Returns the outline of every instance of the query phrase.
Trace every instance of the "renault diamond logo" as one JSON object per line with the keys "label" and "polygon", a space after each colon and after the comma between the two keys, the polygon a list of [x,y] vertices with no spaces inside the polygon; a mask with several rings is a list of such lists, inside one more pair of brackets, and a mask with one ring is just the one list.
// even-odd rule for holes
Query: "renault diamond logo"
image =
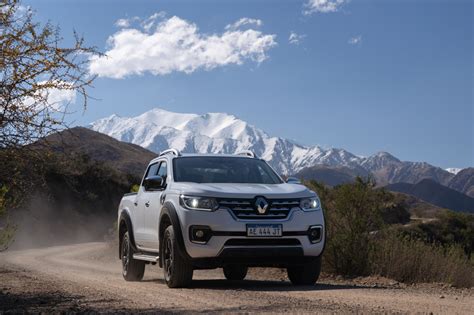
{"label": "renault diamond logo", "polygon": [[269,206],[269,203],[262,197],[258,197],[255,202],[256,208],[259,214],[264,214],[266,213]]}

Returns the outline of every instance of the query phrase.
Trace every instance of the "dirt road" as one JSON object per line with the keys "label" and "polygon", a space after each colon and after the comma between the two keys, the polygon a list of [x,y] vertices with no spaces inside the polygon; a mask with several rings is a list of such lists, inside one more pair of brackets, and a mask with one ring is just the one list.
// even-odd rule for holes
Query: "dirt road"
{"label": "dirt road", "polygon": [[277,270],[263,269],[252,269],[247,281],[229,282],[224,279],[221,270],[195,272],[193,287],[186,289],[168,289],[163,281],[161,270],[156,266],[147,266],[144,281],[135,283],[125,282],[121,275],[120,263],[113,248],[108,243],[87,243],[67,246],[61,246],[38,249],[8,252],[0,254],[0,311],[109,311],[114,312],[138,310],[144,312],[166,312],[170,313],[193,312],[212,313],[216,312],[263,313],[267,312],[332,313],[372,312],[381,313],[458,313],[468,314],[474,312],[474,289],[453,289],[441,285],[407,286],[383,279],[366,278],[349,281],[324,278],[315,287],[292,287],[287,280],[285,274]]}

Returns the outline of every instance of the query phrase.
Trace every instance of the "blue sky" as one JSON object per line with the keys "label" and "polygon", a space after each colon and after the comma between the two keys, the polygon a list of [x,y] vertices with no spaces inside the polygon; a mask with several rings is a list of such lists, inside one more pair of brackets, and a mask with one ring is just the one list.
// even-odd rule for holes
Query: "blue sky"
{"label": "blue sky", "polygon": [[[369,155],[379,151],[388,151],[403,160],[424,161],[443,167],[461,167],[474,166],[473,35],[473,2],[466,0],[423,1],[335,0],[310,6],[309,0],[183,1],[82,1],[37,0],[22,2],[36,10],[38,20],[58,24],[67,43],[74,29],[84,36],[88,44],[96,46],[102,51],[120,56],[120,64],[107,60],[96,63],[95,72],[100,75],[90,93],[99,100],[92,100],[86,112],[74,116],[75,123],[83,125],[114,113],[124,116],[136,116],[156,106],[172,111],[200,113],[215,112],[230,113],[274,135],[293,139],[304,144],[343,148],[360,155]],[[169,27],[171,38],[195,26],[193,47],[206,47],[206,55],[195,56],[182,48],[171,47],[165,58],[155,58],[153,47],[168,47],[157,36],[150,45],[150,40],[163,22]],[[143,54],[142,64],[132,60],[126,51],[131,47]],[[152,24],[147,32],[142,26],[154,13],[158,13]],[[106,40],[112,36],[118,40],[114,43]],[[118,19],[124,19],[121,27],[116,25]],[[120,41],[119,34],[128,30]],[[231,45],[232,52],[223,51]],[[288,39],[293,32],[293,44]]]}

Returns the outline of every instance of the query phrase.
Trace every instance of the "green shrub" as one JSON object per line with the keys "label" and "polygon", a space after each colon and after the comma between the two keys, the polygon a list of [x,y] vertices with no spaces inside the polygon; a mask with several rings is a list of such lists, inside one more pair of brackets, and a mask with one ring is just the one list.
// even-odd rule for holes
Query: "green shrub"
{"label": "green shrub", "polygon": [[133,184],[130,190],[130,192],[135,193],[139,191],[140,185],[138,184]]}
{"label": "green shrub", "polygon": [[11,223],[8,217],[6,209],[7,201],[7,196],[8,188],[4,185],[0,187],[0,252],[6,249],[11,241],[12,240],[15,229]]}
{"label": "green shrub", "polygon": [[470,258],[474,249],[474,215],[470,214],[460,213],[446,210],[435,215],[435,219],[422,223],[405,227],[400,231],[405,235],[424,241],[426,243],[434,243],[446,246],[453,244],[457,244],[462,247],[467,257]]}
{"label": "green shrub", "polygon": [[382,275],[403,282],[443,282],[462,287],[470,287],[474,285],[474,274],[473,263],[470,257],[474,242],[474,216],[443,211],[434,221],[406,226],[399,225],[407,222],[407,211],[393,193],[375,187],[375,183],[369,179],[358,178],[355,182],[338,186],[332,189],[314,181],[305,184],[310,188],[317,192],[321,199],[326,219],[327,239],[326,250],[323,257],[323,268],[325,272],[349,276]]}
{"label": "green shrub", "polygon": [[8,191],[7,187],[4,185],[0,187],[0,217],[4,216],[6,213],[6,195]]}
{"label": "green shrub", "polygon": [[354,183],[337,186],[333,189],[328,189],[317,183],[312,182],[308,185],[319,193],[325,211],[328,242],[324,258],[325,271],[346,275],[366,275],[370,273],[370,267],[367,258],[371,249],[370,236],[371,232],[378,230],[383,226],[383,222],[380,210],[390,195],[382,189],[374,189],[375,183],[369,179],[357,178]]}

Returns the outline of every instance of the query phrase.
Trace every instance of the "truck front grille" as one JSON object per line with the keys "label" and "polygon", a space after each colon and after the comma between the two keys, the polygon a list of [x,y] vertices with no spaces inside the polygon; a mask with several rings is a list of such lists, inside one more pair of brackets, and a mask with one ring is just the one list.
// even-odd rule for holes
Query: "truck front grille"
{"label": "truck front grille", "polygon": [[300,199],[266,199],[269,205],[265,214],[261,214],[256,210],[255,199],[218,199],[219,207],[230,209],[237,218],[247,220],[261,220],[284,219],[288,216],[292,208],[299,207],[300,203]]}

